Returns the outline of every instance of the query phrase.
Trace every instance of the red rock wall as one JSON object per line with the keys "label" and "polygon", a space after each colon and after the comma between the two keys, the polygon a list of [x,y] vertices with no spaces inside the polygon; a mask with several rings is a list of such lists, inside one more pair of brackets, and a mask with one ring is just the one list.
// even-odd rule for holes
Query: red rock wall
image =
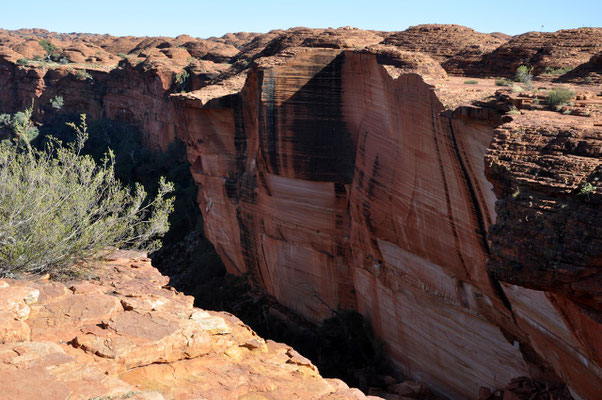
{"label": "red rock wall", "polygon": [[61,112],[76,113],[86,113],[90,119],[106,118],[130,123],[138,127],[144,132],[145,144],[154,149],[165,149],[175,138],[173,109],[168,97],[173,75],[168,71],[134,69],[127,65],[122,68],[109,71],[89,70],[92,79],[76,80],[75,73],[64,68],[56,69],[41,69],[18,66],[0,59],[0,109],[4,112],[14,112],[21,111],[30,106],[34,100],[35,117],[42,119],[46,115],[55,112],[49,105],[50,100],[56,96],[62,96],[65,103]]}
{"label": "red rock wall", "polygon": [[305,50],[284,63],[253,69],[240,93],[203,102],[187,95],[176,102],[179,130],[187,144],[193,173],[200,188],[199,199],[207,234],[231,273],[246,273],[279,302],[318,322],[339,307],[359,310],[370,322],[401,370],[412,378],[424,381],[442,393],[455,398],[474,398],[480,386],[500,388],[513,378],[524,375],[567,382],[575,396],[594,400],[601,374],[596,359],[600,353],[594,339],[600,328],[565,297],[501,282],[485,267],[491,253],[487,230],[496,222],[496,195],[485,175],[484,159],[494,133],[495,112],[446,111],[433,89],[420,75],[404,74],[394,80],[372,54],[322,49]]}

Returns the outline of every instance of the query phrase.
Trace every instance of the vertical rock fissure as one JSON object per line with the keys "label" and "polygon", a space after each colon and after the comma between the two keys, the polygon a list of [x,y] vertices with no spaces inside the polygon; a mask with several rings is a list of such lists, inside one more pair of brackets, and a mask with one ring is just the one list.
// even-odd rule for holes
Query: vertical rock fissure
{"label": "vertical rock fissure", "polygon": [[451,200],[449,192],[449,186],[443,165],[443,161],[441,157],[441,151],[439,141],[437,137],[436,115],[432,97],[430,98],[432,115],[431,116],[433,136],[438,160],[439,168],[444,187],[445,196],[446,200],[447,214],[449,218],[449,223],[454,237],[457,256],[466,271],[466,264],[460,250],[459,239],[452,211]]}
{"label": "vertical rock fissure", "polygon": [[[455,155],[455,159],[462,173],[462,178],[465,183],[465,188],[468,193],[471,204],[472,213],[476,220],[481,243],[483,249],[488,258],[490,254],[490,249],[487,242],[485,225],[482,211],[472,182],[460,151],[455,134],[451,117],[447,117],[449,126],[450,137]],[[515,317],[513,313],[511,304],[499,282],[493,275],[494,274],[488,271],[488,276],[491,284],[497,295],[504,305],[512,314],[513,320]]]}

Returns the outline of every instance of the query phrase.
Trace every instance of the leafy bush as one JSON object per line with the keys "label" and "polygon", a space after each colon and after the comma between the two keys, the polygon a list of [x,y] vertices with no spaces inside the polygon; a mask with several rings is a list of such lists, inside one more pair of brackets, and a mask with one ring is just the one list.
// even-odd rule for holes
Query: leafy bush
{"label": "leafy bush", "polygon": [[26,58],[21,58],[17,59],[17,64],[20,65],[27,65],[29,62],[30,61]]}
{"label": "leafy bush", "polygon": [[566,88],[558,88],[548,91],[546,98],[547,103],[552,107],[562,105],[567,103],[575,96],[575,92],[573,90]]}
{"label": "leafy bush", "polygon": [[569,66],[565,66],[567,67],[556,68],[546,67],[546,68],[543,73],[545,74],[554,75],[563,75],[572,70],[573,68]]}
{"label": "leafy bush", "polygon": [[177,90],[181,91],[185,91],[186,87],[187,87],[190,76],[189,72],[186,70],[184,70],[180,73],[176,73],[174,76],[174,81],[177,87]]}
{"label": "leafy bush", "polygon": [[31,120],[31,118],[33,111],[32,107],[22,112],[18,112],[13,115],[5,114],[0,115],[0,128],[7,129],[25,140],[27,145],[39,135],[39,130]]}
{"label": "leafy bush", "polygon": [[589,197],[592,193],[596,191],[597,187],[592,185],[590,182],[586,182],[580,189],[579,194],[581,196],[585,196],[583,197],[589,198]]}
{"label": "leafy bush", "polygon": [[51,58],[56,51],[57,50],[56,46],[47,40],[43,39],[39,41],[39,43],[42,47],[46,53],[45,57],[47,61],[51,61]]}
{"label": "leafy bush", "polygon": [[514,114],[512,115],[519,114],[520,114],[520,112],[516,106],[515,105],[511,105],[509,110],[508,113],[509,114]]}
{"label": "leafy bush", "polygon": [[[32,147],[24,132],[29,120],[15,127],[16,140],[3,142],[0,146],[0,276],[11,274],[48,272],[55,276],[77,273],[74,269],[69,267],[82,260],[98,257],[109,246],[155,249],[159,244],[158,240],[169,228],[168,218],[173,208],[173,200],[165,196],[173,190],[173,185],[160,178],[157,196],[146,202],[146,193],[140,184],[131,189],[123,186],[115,176],[115,161],[113,153],[109,151],[101,163],[96,163],[92,157],[80,154],[88,135],[85,115],[81,115],[80,125],[70,124],[78,136],[76,141],[64,147],[56,140],[50,140],[43,151]],[[31,117],[30,108],[24,114]]]}
{"label": "leafy bush", "polygon": [[86,80],[88,79],[92,80],[93,79],[91,75],[85,70],[78,70],[76,74],[76,79],[81,80]]}
{"label": "leafy bush", "polygon": [[523,91],[524,90],[521,86],[517,85],[512,85],[511,87],[511,91],[514,93],[519,93]]}
{"label": "leafy bush", "polygon": [[33,58],[34,61],[42,61],[45,59],[42,56],[38,55],[34,55]]}
{"label": "leafy bush", "polygon": [[496,78],[495,81],[495,85],[498,86],[511,86],[512,84],[512,83],[509,79],[505,78]]}
{"label": "leafy bush", "polygon": [[517,68],[515,76],[515,80],[522,83],[530,90],[532,86],[532,80],[533,76],[532,73],[533,67],[527,67],[526,65],[522,65]]}
{"label": "leafy bush", "polygon": [[[197,201],[197,187],[192,178],[184,144],[178,141],[169,145],[165,152],[156,152],[148,150],[143,143],[143,135],[141,131],[123,122],[103,119],[89,122],[88,130],[90,138],[86,142],[82,152],[93,157],[97,163],[101,162],[109,148],[113,151],[115,158],[115,177],[127,185],[142,184],[147,192],[153,194],[158,190],[158,181],[161,176],[174,183],[174,210],[169,219],[170,229],[162,239],[163,246],[178,245],[187,234],[194,230],[200,217]],[[79,116],[62,113],[53,113],[40,128],[40,134],[33,145],[43,150],[48,136],[56,137],[64,143],[76,142],[77,138],[73,130],[65,123],[79,120]]]}
{"label": "leafy bush", "polygon": [[478,81],[474,80],[468,80],[463,82],[465,83],[463,84],[478,84]]}
{"label": "leafy bush", "polygon": [[64,101],[62,96],[57,96],[53,98],[50,101],[51,106],[56,110],[60,110],[63,106],[64,105]]}
{"label": "leafy bush", "polygon": [[127,54],[121,52],[116,54],[118,55],[118,56],[123,59],[127,58]]}

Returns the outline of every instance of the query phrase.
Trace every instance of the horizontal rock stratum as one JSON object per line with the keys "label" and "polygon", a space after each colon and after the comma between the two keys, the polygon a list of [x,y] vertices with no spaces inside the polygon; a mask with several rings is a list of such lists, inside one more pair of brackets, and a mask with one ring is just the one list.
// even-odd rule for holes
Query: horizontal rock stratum
{"label": "horizontal rock stratum", "polygon": [[[154,40],[88,38],[109,52],[126,43],[130,56],[109,69],[92,69],[93,80],[80,80],[66,67],[41,68],[35,64],[17,64],[19,34],[0,49],[0,105],[3,111],[16,111],[38,98],[37,115],[41,118],[51,113],[46,104],[55,94],[65,96],[66,110],[126,121],[143,128],[148,147],[164,148],[178,136],[186,145],[206,232],[230,273],[247,274],[255,285],[287,307],[318,323],[338,308],[358,310],[371,325],[395,363],[405,375],[450,398],[475,398],[483,386],[482,398],[524,375],[549,385],[565,383],[575,399],[597,399],[602,382],[601,276],[602,244],[602,100],[601,27],[519,35],[481,34],[457,25],[422,25],[399,32],[299,28],[220,39],[236,48],[225,65],[215,62],[215,39],[207,43],[184,38]],[[128,327],[117,317],[88,334],[72,336],[79,350],[111,357],[116,350],[105,348],[114,330]],[[188,69],[192,76],[187,93],[175,94],[174,75],[185,67],[177,47],[209,49]],[[494,77],[509,77],[520,64],[532,65],[537,76],[533,89],[496,86]],[[555,109],[545,106],[546,91],[563,86],[566,81],[578,93],[573,103]],[[115,346],[127,356],[122,368],[134,368],[146,358],[139,340]],[[28,334],[21,320],[14,320],[13,338],[26,338]],[[178,353],[181,341],[160,354],[167,359]],[[573,67],[559,77],[545,71]],[[151,364],[147,374],[160,373],[160,364]],[[76,36],[64,40],[84,41]]]}
{"label": "horizontal rock stratum", "polygon": [[118,252],[94,268],[95,279],[58,283],[43,279],[29,280],[0,280],[0,400],[44,399],[51,400],[128,399],[151,400],[174,399],[333,399],[368,399],[358,390],[349,388],[340,380],[322,378],[311,362],[286,345],[263,339],[231,314],[205,311],[192,306],[193,298],[182,294],[167,286],[169,279],[160,274],[142,253]]}

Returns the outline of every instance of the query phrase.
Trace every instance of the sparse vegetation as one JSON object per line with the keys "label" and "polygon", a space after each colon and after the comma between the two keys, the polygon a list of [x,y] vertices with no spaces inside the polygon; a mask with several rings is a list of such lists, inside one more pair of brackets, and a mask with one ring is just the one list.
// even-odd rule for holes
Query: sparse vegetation
{"label": "sparse vegetation", "polygon": [[120,58],[125,59],[128,57],[127,54],[120,52],[116,54],[120,57]]}
{"label": "sparse vegetation", "polygon": [[521,86],[517,85],[512,85],[511,90],[514,93],[519,93],[523,91],[524,90]]}
{"label": "sparse vegetation", "polygon": [[566,66],[567,67],[556,68],[546,67],[546,68],[543,73],[545,74],[552,75],[563,75],[565,74],[573,69],[572,67]]}
{"label": "sparse vegetation", "polygon": [[463,82],[465,83],[463,84],[478,84],[478,81],[474,80],[468,80]]}
{"label": "sparse vegetation", "polygon": [[586,197],[584,198],[589,199],[590,195],[594,192],[596,191],[597,187],[592,185],[590,182],[586,182],[580,189],[579,194],[579,196]]}
{"label": "sparse vegetation", "polygon": [[176,90],[182,92],[186,90],[190,76],[189,72],[186,70],[184,70],[180,73],[176,73],[174,76],[174,82],[177,86]]}
{"label": "sparse vegetation", "polygon": [[562,105],[566,104],[575,96],[575,92],[573,90],[566,88],[556,88],[549,91],[546,97],[547,104],[553,107]]}
{"label": "sparse vegetation", "polygon": [[43,39],[39,41],[40,46],[44,49],[45,53],[45,59],[48,61],[52,61],[52,57],[55,53],[57,50],[56,46],[50,42],[46,39]]}
{"label": "sparse vegetation", "polygon": [[0,130],[5,131],[9,133],[1,136],[10,136],[11,133],[18,133],[19,137],[23,138],[27,144],[39,136],[39,131],[31,119],[33,112],[33,106],[22,112],[18,112],[14,114],[0,114]]}
{"label": "sparse vegetation", "polygon": [[515,75],[515,81],[523,83],[528,90],[531,90],[532,86],[532,80],[533,76],[532,73],[533,67],[529,67],[525,65],[522,65],[517,68]]}
{"label": "sparse vegetation", "polygon": [[43,151],[31,146],[29,138],[26,134],[32,112],[31,108],[22,113],[28,118],[14,125],[14,140],[4,141],[0,146],[0,276],[47,272],[54,276],[78,274],[73,263],[100,256],[104,250],[111,246],[155,249],[161,243],[157,240],[169,229],[168,218],[173,208],[173,200],[166,197],[174,188],[161,177],[157,197],[147,201],[146,191],[137,183],[133,189],[123,186],[115,176],[115,157],[109,150],[101,163],[96,163],[92,157],[83,155],[81,151],[88,136],[86,120],[83,114],[79,124],[70,124],[76,133],[78,140],[64,147],[56,139],[48,141]]}
{"label": "sparse vegetation", "polygon": [[27,65],[29,62],[30,61],[26,58],[21,58],[17,59],[17,64],[20,65]]}
{"label": "sparse vegetation", "polygon": [[508,114],[517,115],[515,114],[520,114],[520,112],[516,106],[512,105],[510,107],[510,111],[509,109]]}
{"label": "sparse vegetation", "polygon": [[501,77],[495,79],[495,85],[498,86],[510,86],[512,85],[512,81],[506,78]]}
{"label": "sparse vegetation", "polygon": [[57,96],[53,98],[50,101],[51,106],[56,110],[60,110],[63,106],[64,104],[64,100],[62,96]]}
{"label": "sparse vegetation", "polygon": [[89,79],[92,80],[93,78],[85,69],[83,70],[78,70],[76,74],[76,79],[81,80],[85,80]]}

